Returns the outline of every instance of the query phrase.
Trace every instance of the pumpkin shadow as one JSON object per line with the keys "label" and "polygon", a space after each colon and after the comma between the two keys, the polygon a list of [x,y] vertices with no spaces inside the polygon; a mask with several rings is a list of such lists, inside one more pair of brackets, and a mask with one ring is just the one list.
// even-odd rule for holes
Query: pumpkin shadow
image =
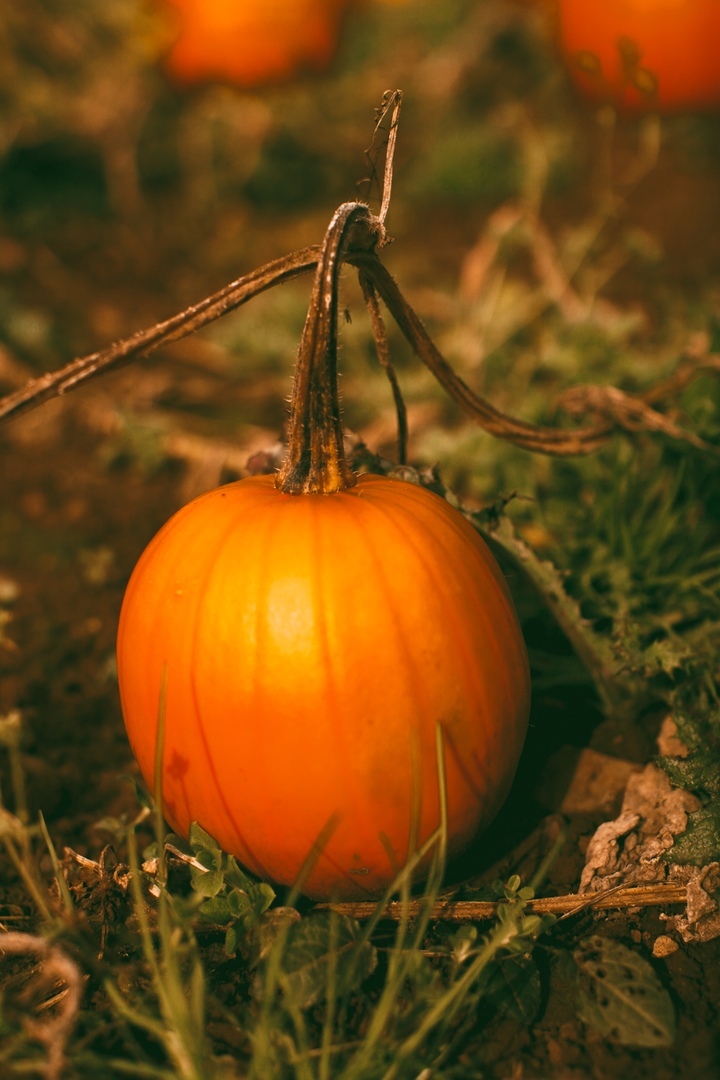
{"label": "pumpkin shadow", "polygon": [[[548,772],[548,762],[562,750],[571,752],[564,755],[571,763],[590,742],[594,730],[604,719],[601,703],[589,678],[585,678],[580,662],[566,685],[547,677],[547,656],[554,655],[561,658],[564,666],[573,653],[559,628],[549,626],[546,620],[534,620],[523,626],[533,669],[533,697],[527,737],[510,792],[501,809],[485,831],[479,834],[464,851],[448,864],[445,880],[448,886],[471,882],[475,887],[518,871],[526,882],[547,853],[548,844],[543,827],[549,813],[558,812],[573,775],[572,767]],[[539,659],[534,647],[535,640],[542,640],[542,655]],[[552,788],[548,791],[547,775],[552,775]]]}

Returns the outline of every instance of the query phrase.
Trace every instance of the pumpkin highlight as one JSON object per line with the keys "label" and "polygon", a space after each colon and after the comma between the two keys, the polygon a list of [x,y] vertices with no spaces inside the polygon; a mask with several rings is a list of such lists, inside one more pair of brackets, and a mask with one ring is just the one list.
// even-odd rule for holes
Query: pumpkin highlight
{"label": "pumpkin highlight", "polygon": [[250,870],[278,884],[293,885],[321,834],[330,832],[302,891],[315,898],[365,898],[380,895],[412,852],[440,823],[435,725],[440,725],[445,746],[450,852],[458,851],[493,817],[507,794],[525,736],[530,695],[527,655],[509,594],[496,562],[475,530],[439,496],[404,481],[362,475],[353,489],[332,495],[287,495],[275,487],[273,477],[249,478],[205,494],[178,512],[148,546],[131,577],[123,604],[118,637],[118,670],[123,710],[132,747],[146,781],[152,785],[161,683],[166,678],[163,784],[163,809],[172,827],[185,836],[194,819]]}

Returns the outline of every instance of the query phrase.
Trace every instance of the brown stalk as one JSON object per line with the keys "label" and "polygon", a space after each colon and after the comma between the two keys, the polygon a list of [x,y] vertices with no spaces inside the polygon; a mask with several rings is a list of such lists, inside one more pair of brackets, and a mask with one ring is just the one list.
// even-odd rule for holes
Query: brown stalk
{"label": "brown stalk", "polygon": [[[526,901],[526,912],[537,914],[551,914],[561,917],[569,917],[588,909],[604,910],[684,904],[687,898],[687,887],[681,884],[658,884],[638,887],[622,887],[601,893],[565,895]],[[440,900],[433,905],[429,918],[440,921],[467,922],[495,919],[502,901],[464,901]],[[376,902],[355,902],[317,905],[317,909],[331,910],[339,914],[359,919],[370,918],[378,912]],[[416,917],[427,913],[424,901],[419,899],[403,903],[398,901],[389,903],[383,911],[382,918],[394,920]]]}
{"label": "brown stalk", "polygon": [[[651,406],[675,394],[702,373],[720,371],[720,358],[713,355],[683,358],[676,372],[638,396],[622,395],[627,408],[617,409],[617,398],[599,390],[592,398],[596,408],[609,414],[611,419],[584,427],[560,429],[528,423],[505,414],[473,391],[448,363],[431,340],[423,324],[377,256],[365,246],[359,250],[350,242],[342,258],[356,267],[381,296],[410,345],[452,398],[488,433],[535,452],[561,456],[585,455],[599,450],[614,429],[624,428],[633,432],[653,430],[690,442],[705,451],[717,449],[673,424],[667,424],[656,410],[638,408],[639,403]],[[238,279],[217,292],[168,319],[95,353],[72,361],[63,368],[28,381],[23,387],[0,399],[0,424],[83,385],[87,380],[149,354],[204,327],[269,288],[315,269],[322,248],[315,244],[267,264]],[[589,404],[590,395],[579,390],[576,403]]]}
{"label": "brown stalk", "polygon": [[557,455],[576,455],[592,453],[601,447],[611,432],[613,427],[607,423],[587,427],[565,430],[545,427],[518,420],[503,413],[473,391],[454,370],[437,349],[416,313],[405,299],[395,281],[373,252],[361,253],[350,252],[347,259],[370,280],[385,303],[402,332],[418,356],[422,360],[453,399],[489,433],[531,450]]}
{"label": "brown stalk", "polygon": [[683,441],[702,451],[715,454],[720,453],[719,448],[677,425],[672,419],[657,411],[647,402],[647,398],[634,396],[612,386],[582,385],[568,389],[557,401],[557,406],[572,415],[592,414],[613,420],[616,426],[628,432],[660,432],[673,439]]}
{"label": "brown stalk", "polygon": [[301,340],[292,393],[287,456],[278,475],[276,486],[286,494],[331,494],[355,485],[355,477],[345,458],[337,388],[337,339],[339,275],[344,253],[354,240],[356,249],[372,249],[381,239],[384,231],[365,203],[353,202],[340,206],[329,224],[318,262],[310,304]]}
{"label": "brown stalk", "polygon": [[[373,144],[389,112],[390,114],[390,125],[387,138],[383,180],[381,206],[378,218],[383,227],[388,212],[391,198],[394,161],[394,157],[402,98],[402,90],[386,91],[377,114],[377,121],[373,136]],[[388,241],[383,234],[382,241],[379,246]],[[370,156],[371,145],[370,150],[366,151],[366,155]]]}
{"label": "brown stalk", "polygon": [[121,366],[191,334],[238,307],[265,290],[314,269],[320,250],[320,246],[311,246],[285,256],[242,276],[215,293],[166,320],[95,353],[74,360],[62,368],[31,380],[18,390],[0,399],[0,422],[14,418],[52,398],[77,388],[91,378]]}
{"label": "brown stalk", "polygon": [[390,354],[385,327],[379,305],[377,293],[374,286],[361,270],[358,277],[365,301],[372,329],[378,360],[387,375],[391,388],[395,407],[398,433],[398,464],[407,464],[407,445],[408,435],[407,412]]}

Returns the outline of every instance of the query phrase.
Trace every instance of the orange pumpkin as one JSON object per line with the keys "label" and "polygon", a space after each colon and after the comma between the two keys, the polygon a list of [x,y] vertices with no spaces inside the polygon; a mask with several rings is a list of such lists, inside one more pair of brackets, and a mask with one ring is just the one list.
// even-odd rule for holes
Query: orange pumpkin
{"label": "orange pumpkin", "polygon": [[363,204],[344,204],[329,228],[296,369],[288,457],[279,477],[251,477],[209,492],[180,510],[151,541],[130,578],[121,612],[116,656],[122,706],[131,745],[147,783],[153,785],[160,701],[164,690],[163,807],[171,826],[184,835],[194,819],[250,870],[279,884],[292,885],[316,847],[316,860],[302,890],[314,898],[378,896],[441,820],[436,736],[439,728],[445,749],[449,851],[457,852],[493,817],[508,791],[524,739],[530,698],[527,652],[502,573],[476,530],[442,498],[414,484],[372,475],[353,477],[344,458],[334,370],[339,243],[372,217]]}
{"label": "orange pumpkin", "polygon": [[163,802],[168,822],[183,835],[193,819],[263,879],[292,884],[328,821],[335,825],[304,891],[317,897],[377,896],[407,859],[415,804],[422,839],[439,824],[435,726],[440,723],[445,741],[451,846],[456,851],[492,818],[507,793],[525,733],[529,695],[526,652],[504,579],[484,542],[458,512],[433,493],[403,481],[364,475],[350,491],[328,495],[287,495],[275,487],[275,477],[248,478],[205,494],[178,512],[149,545],[132,575],[123,604],[118,637],[118,665],[123,709],[132,747],[145,779],[152,784],[161,680],[167,670]]}
{"label": "orange pumpkin", "polygon": [[167,0],[178,12],[178,36],[167,58],[168,72],[181,83],[188,83],[216,79],[247,87],[288,79],[302,70],[321,70],[326,67],[335,52],[341,17],[348,0]]}
{"label": "orange pumpkin", "polygon": [[574,84],[585,97],[596,103],[609,102],[626,112],[665,111],[717,108],[720,104],[720,0],[561,0],[557,0],[559,46]]}

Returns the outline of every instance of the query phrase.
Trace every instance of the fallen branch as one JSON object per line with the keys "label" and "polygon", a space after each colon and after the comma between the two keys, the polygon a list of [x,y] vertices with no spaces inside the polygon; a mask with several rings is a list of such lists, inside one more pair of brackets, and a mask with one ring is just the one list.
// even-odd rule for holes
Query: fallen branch
{"label": "fallen branch", "polygon": [[[646,886],[629,887],[625,886],[599,893],[578,895],[574,894],[530,900],[525,904],[528,913],[556,915],[565,919],[588,909],[602,910],[686,904],[686,886],[682,884],[657,884]],[[497,915],[499,906],[508,901],[454,901],[450,899],[437,901],[432,908],[430,918],[437,921],[470,922],[494,919]],[[370,918],[377,913],[377,903],[363,901],[317,905],[316,910],[328,910],[358,919]],[[383,911],[382,918],[396,920],[416,917],[427,912],[424,903],[421,899],[405,903],[391,902]]]}

